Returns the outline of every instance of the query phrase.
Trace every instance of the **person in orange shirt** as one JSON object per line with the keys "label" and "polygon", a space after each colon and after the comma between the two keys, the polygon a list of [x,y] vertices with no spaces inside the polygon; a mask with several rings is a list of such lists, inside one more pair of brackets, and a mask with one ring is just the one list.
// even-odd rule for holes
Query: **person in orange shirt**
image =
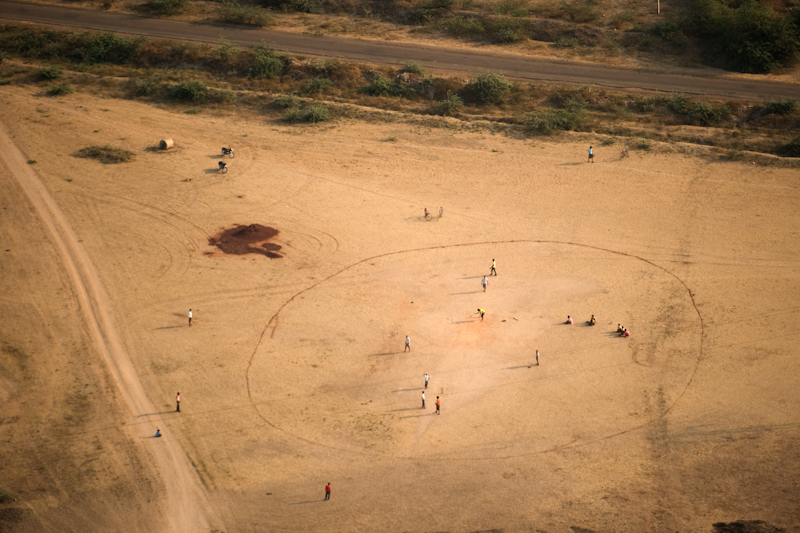
{"label": "person in orange shirt", "polygon": [[440,414],[440,410],[441,402],[439,396],[437,396],[436,399],[436,414],[438,415]]}

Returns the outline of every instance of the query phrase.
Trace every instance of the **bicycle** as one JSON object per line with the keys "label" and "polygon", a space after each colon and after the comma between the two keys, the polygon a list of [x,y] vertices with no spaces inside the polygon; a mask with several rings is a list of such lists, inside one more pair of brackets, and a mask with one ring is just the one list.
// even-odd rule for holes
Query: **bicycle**
{"label": "bicycle", "polygon": [[432,215],[431,214],[427,209],[428,208],[424,208],[424,216],[425,220],[430,220],[432,219]]}

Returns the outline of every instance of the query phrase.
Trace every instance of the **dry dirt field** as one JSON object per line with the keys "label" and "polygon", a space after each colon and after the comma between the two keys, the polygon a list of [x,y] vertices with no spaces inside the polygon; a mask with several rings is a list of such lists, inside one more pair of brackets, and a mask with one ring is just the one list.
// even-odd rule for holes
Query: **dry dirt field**
{"label": "dry dirt field", "polygon": [[[155,531],[195,532],[350,531],[464,532],[483,531],[711,531],[713,523],[760,520],[789,531],[800,531],[800,367],[797,356],[800,284],[800,176],[797,171],[639,151],[620,161],[619,146],[601,147],[591,135],[554,142],[400,123],[343,122],[301,127],[211,113],[190,114],[80,94],[54,99],[6,85],[0,89],[0,447],[0,487],[16,498],[0,506],[0,532]],[[279,231],[258,253],[234,256],[210,244],[226,229],[256,224]],[[106,144],[135,152],[134,161],[110,166],[72,155],[84,147]],[[227,175],[216,172],[221,145],[236,147]],[[498,267],[484,294],[480,283],[494,258]],[[430,373],[426,410],[420,407],[425,372]],[[422,211],[441,207],[445,216],[425,221]],[[165,136],[176,140],[172,151],[154,149]],[[623,340],[613,333],[621,322],[633,335]],[[586,163],[586,148],[595,143],[596,163]],[[440,417],[433,412],[436,395],[443,401]],[[332,483],[332,499],[322,501],[327,482]],[[181,391],[181,413],[175,413],[175,392]]]}

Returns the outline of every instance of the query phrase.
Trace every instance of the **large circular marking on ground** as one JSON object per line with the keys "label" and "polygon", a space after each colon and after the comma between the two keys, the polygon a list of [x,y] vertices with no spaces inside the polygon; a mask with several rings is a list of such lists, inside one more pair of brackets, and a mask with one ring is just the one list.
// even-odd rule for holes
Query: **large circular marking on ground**
{"label": "large circular marking on ground", "polygon": [[[391,253],[363,260],[296,294],[273,316],[253,353],[247,373],[248,390],[255,410],[268,424],[304,441],[340,450],[394,457],[474,459],[518,456],[583,445],[641,428],[664,416],[689,387],[702,355],[702,319],[684,282],[664,268],[637,256],[575,243],[535,241],[510,241],[453,245]],[[479,284],[493,257],[498,259],[498,277],[490,277],[486,294]],[[425,411],[420,407],[424,371],[431,375]],[[633,331],[631,339],[619,339],[614,332],[619,322]],[[433,403],[438,394],[443,400],[443,416],[434,415]],[[412,336],[412,352],[403,353],[404,334]],[[488,310],[483,323],[474,312],[479,306]],[[584,324],[592,313],[599,319],[595,327]],[[541,350],[541,367],[534,364],[534,349]],[[562,324],[568,313],[576,320],[572,327]]]}

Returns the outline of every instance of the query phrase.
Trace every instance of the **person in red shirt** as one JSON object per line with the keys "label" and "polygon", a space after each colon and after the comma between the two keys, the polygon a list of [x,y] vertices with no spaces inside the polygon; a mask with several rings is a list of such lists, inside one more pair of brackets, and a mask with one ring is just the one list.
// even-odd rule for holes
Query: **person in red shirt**
{"label": "person in red shirt", "polygon": [[331,490],[331,485],[332,484],[328,483],[325,488],[325,501],[330,500]]}
{"label": "person in red shirt", "polygon": [[630,333],[627,329],[623,329],[625,330],[621,333],[620,334],[621,337],[625,337],[626,338],[630,336]]}

